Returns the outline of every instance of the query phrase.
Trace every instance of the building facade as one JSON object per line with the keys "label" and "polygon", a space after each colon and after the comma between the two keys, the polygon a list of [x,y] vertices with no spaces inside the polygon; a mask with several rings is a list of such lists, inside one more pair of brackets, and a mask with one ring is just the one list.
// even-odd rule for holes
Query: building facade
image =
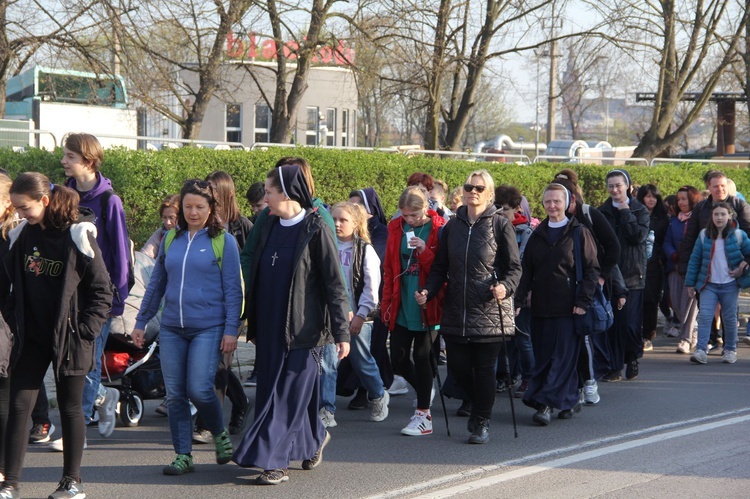
{"label": "building facade", "polygon": [[[254,143],[269,143],[272,123],[271,110],[267,99],[273,102],[276,84],[275,77],[276,64],[272,62],[229,61],[223,64],[220,71],[220,87],[209,103],[198,139],[203,140],[239,143],[250,148]],[[356,145],[356,122],[358,98],[354,75],[350,68],[335,66],[315,66],[310,69],[307,89],[302,99],[292,133],[295,144],[349,147]],[[181,76],[186,85],[196,88],[197,80],[195,73],[183,71]],[[295,72],[292,64],[287,81],[289,87]]]}

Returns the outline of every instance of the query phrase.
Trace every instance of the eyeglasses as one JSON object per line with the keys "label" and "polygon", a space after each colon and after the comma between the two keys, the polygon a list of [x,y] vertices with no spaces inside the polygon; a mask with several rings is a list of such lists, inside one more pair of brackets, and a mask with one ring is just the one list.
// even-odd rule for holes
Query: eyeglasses
{"label": "eyeglasses", "polygon": [[475,190],[480,194],[484,192],[487,186],[481,185],[464,184],[463,188],[465,192],[469,193]]}
{"label": "eyeglasses", "polygon": [[191,179],[186,181],[185,180],[185,185],[197,186],[199,188],[210,188],[213,186],[210,182],[198,179]]}

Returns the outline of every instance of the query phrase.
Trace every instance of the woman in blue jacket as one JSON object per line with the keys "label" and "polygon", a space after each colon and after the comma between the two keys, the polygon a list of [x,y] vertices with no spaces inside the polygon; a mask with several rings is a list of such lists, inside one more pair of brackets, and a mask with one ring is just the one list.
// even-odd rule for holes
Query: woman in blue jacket
{"label": "woman in blue jacket", "polygon": [[740,287],[750,287],[750,240],[745,232],[735,227],[733,207],[727,202],[718,202],[711,208],[711,218],[706,229],[702,230],[697,239],[689,261],[685,283],[689,296],[694,299],[697,290],[700,294],[700,306],[697,347],[690,359],[693,363],[707,364],[707,345],[710,335],[712,323],[717,304],[721,304],[721,317],[724,324],[725,342],[723,356],[723,363],[732,364],[736,362],[737,330],[737,306]]}
{"label": "woman in blue jacket", "polygon": [[[177,455],[172,463],[163,469],[165,475],[180,475],[195,470],[191,453],[192,437],[192,418],[188,401],[193,402],[214,439],[217,464],[230,462],[233,450],[229,434],[224,427],[222,409],[214,389],[214,379],[221,355],[231,353],[236,349],[242,299],[238,245],[233,236],[223,231],[223,224],[216,212],[216,201],[211,183],[194,179],[185,182],[180,194],[180,211],[178,215],[178,228],[174,236],[167,234],[161,244],[152,276],[145,294],[132,336],[134,345],[143,347],[145,326],[158,311],[164,297],[160,334],[161,363],[166,387],[170,429],[174,448]],[[215,238],[224,238],[223,244]]]}

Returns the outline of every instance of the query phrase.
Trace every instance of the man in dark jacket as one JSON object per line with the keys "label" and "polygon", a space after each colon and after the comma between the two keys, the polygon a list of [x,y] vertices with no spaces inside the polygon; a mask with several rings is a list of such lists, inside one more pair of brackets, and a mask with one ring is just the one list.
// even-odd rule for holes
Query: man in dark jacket
{"label": "man in dark jacket", "polygon": [[647,208],[627,193],[631,184],[629,174],[624,170],[613,170],[606,175],[607,187],[610,197],[599,209],[617,234],[621,249],[619,267],[628,290],[627,300],[624,306],[615,310],[615,319],[614,324],[607,333],[611,351],[611,372],[604,376],[604,381],[617,381],[621,379],[622,364],[626,364],[626,379],[632,379],[638,376],[639,368],[638,359],[643,355],[642,334],[642,313],[647,261],[645,247],[645,241],[649,231],[650,216]]}
{"label": "man in dark jacket", "polygon": [[740,228],[750,235],[750,206],[740,198],[728,195],[726,174],[720,171],[712,171],[707,175],[706,182],[711,195],[707,199],[696,204],[687,223],[684,236],[679,247],[678,273],[683,276],[687,273],[687,267],[692,251],[701,229],[706,227],[711,217],[711,210],[715,202],[727,202],[731,204],[737,216],[736,220]]}

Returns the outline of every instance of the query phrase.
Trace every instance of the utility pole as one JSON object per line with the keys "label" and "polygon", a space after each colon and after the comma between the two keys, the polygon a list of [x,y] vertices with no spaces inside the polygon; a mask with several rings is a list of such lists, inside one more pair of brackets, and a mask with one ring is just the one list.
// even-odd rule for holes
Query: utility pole
{"label": "utility pole", "polygon": [[555,39],[555,32],[556,28],[562,28],[562,19],[559,19],[559,27],[557,14],[555,10],[555,1],[552,4],[552,18],[550,28],[550,48],[549,52],[550,62],[550,77],[549,84],[548,107],[547,132],[547,142],[550,143],[555,139],[556,102],[557,84],[556,86],[557,64],[557,42]]}
{"label": "utility pole", "polygon": [[[550,143],[555,139],[556,103],[556,77],[557,71],[556,56],[557,42],[553,39],[550,44],[550,71],[549,86],[548,105],[547,128],[547,142]],[[554,28],[552,28],[551,33],[554,37]]]}

